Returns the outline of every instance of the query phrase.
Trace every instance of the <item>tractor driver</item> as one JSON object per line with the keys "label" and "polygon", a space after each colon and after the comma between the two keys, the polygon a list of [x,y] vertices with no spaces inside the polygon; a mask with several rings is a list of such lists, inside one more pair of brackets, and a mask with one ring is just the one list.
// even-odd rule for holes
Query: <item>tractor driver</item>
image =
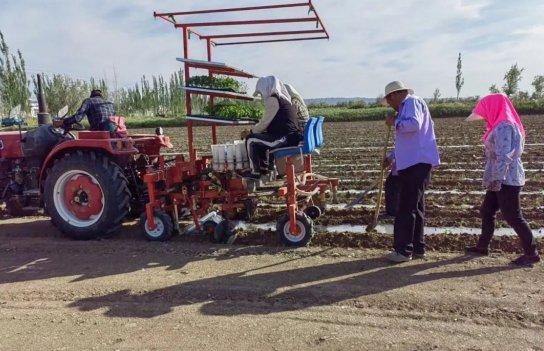
{"label": "tractor driver", "polygon": [[260,178],[260,174],[267,174],[273,161],[267,158],[267,151],[278,148],[298,145],[302,138],[302,134],[299,128],[297,112],[296,108],[293,106],[291,97],[283,83],[275,76],[261,77],[257,83],[254,95],[261,95],[265,106],[265,116],[249,131],[244,131],[241,138],[246,139],[246,146],[250,163],[250,170],[244,174],[245,177],[256,179]]}
{"label": "tractor driver", "polygon": [[84,115],[87,115],[91,131],[104,131],[115,132],[115,125],[110,121],[110,117],[115,116],[115,109],[114,104],[108,101],[103,98],[101,90],[96,89],[91,92],[90,97],[84,100],[81,106],[73,116],[62,119],[56,120],[53,123],[53,127],[60,128],[78,123],[83,119]]}

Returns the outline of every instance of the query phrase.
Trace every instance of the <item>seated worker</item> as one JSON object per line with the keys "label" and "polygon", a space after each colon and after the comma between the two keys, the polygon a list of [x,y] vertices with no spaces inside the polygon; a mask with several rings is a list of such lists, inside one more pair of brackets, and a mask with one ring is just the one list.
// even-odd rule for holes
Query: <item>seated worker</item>
{"label": "seated worker", "polygon": [[110,117],[115,116],[115,111],[114,104],[104,99],[100,90],[96,89],[91,91],[90,98],[84,100],[80,108],[73,116],[58,120],[53,121],[53,126],[59,128],[66,126],[69,126],[75,123],[79,123],[86,114],[90,125],[90,131],[104,131],[115,132],[116,126],[110,121]]}
{"label": "seated worker", "polygon": [[299,130],[303,133],[305,128],[306,124],[310,118],[308,109],[305,102],[303,98],[293,86],[289,84],[284,84],[285,87],[289,94],[291,98],[292,104],[295,106],[297,113]]}
{"label": "seated worker", "polygon": [[250,178],[258,179],[262,173],[267,174],[271,165],[274,160],[269,160],[267,156],[268,151],[273,149],[298,145],[302,138],[302,134],[299,128],[298,123],[297,111],[291,102],[291,97],[285,87],[277,77],[273,76],[269,76],[260,78],[257,83],[254,96],[261,95],[265,108],[265,113],[263,118],[249,131],[245,131],[242,136],[246,138],[246,146],[250,163],[250,170],[243,175]]}

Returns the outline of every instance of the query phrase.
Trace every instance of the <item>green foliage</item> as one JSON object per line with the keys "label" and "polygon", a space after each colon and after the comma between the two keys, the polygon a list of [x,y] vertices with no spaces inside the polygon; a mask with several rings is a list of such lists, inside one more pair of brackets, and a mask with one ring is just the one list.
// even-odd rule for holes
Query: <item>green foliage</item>
{"label": "green foliage", "polygon": [[519,68],[517,63],[512,65],[509,70],[505,74],[504,79],[505,83],[503,87],[503,92],[510,97],[514,96],[518,92],[519,88],[519,83],[522,78],[522,74],[525,69],[523,68]]}
{"label": "green foliage", "polygon": [[474,104],[454,103],[443,103],[441,104],[437,104],[429,106],[429,111],[430,109],[431,114],[434,118],[449,117],[454,117],[469,116],[474,108]]}
{"label": "green foliage", "polygon": [[514,101],[514,103],[515,107],[519,114],[524,115],[537,115],[544,114],[544,100],[526,100],[524,101]]}
{"label": "green foliage", "polygon": [[461,53],[459,53],[457,65],[456,84],[457,96],[457,100],[459,100],[460,93],[463,86],[465,82],[464,79],[462,72],[462,58]]}
{"label": "green foliage", "polygon": [[376,98],[375,103],[370,105],[372,107],[388,107],[387,103],[386,103],[384,94],[379,94]]}
{"label": "green foliage", "polygon": [[210,89],[214,89],[230,91],[240,93],[247,93],[247,86],[243,83],[237,80],[230,77],[216,76],[213,77],[201,75],[202,76],[194,76],[189,79],[188,84],[189,86],[205,88]]}
{"label": "green foliage", "polygon": [[22,111],[29,112],[30,109],[29,102],[30,94],[29,87],[24,58],[19,50],[16,55],[11,53],[2,33],[0,31],[0,114],[7,114],[11,108],[21,104]]}
{"label": "green foliage", "polygon": [[236,102],[232,102],[224,101],[226,102],[221,102],[214,105],[213,110],[209,106],[204,109],[208,114],[219,117],[223,117],[231,119],[247,118],[258,119],[262,116],[263,110],[258,105],[246,103]]}
{"label": "green foliage", "polygon": [[[46,101],[49,110],[52,114],[56,114],[60,109],[66,105],[69,107],[69,114],[75,113],[84,99],[89,97],[91,89],[90,85],[86,81],[81,80],[62,75],[56,74],[53,77],[43,76],[43,88]],[[38,96],[38,90],[37,77],[33,76],[34,94]]]}
{"label": "green foliage", "polygon": [[342,107],[352,109],[358,109],[366,107],[366,104],[364,100],[351,100],[349,101],[343,102],[339,102],[334,106],[338,107]]}
{"label": "green foliage", "polygon": [[535,76],[532,85],[534,88],[534,92],[532,96],[533,99],[544,99],[544,75],[537,75],[539,76]]}
{"label": "green foliage", "polygon": [[439,102],[441,96],[441,92],[440,91],[437,87],[433,93],[433,98],[431,102],[435,104]]}
{"label": "green foliage", "polygon": [[94,90],[96,89],[101,90],[103,98],[107,100],[109,97],[109,91],[108,86],[105,80],[103,79],[99,79],[98,82],[95,78],[91,77],[90,82],[90,90]]}
{"label": "green foliage", "polygon": [[494,84],[489,88],[489,92],[493,94],[497,94],[501,92],[500,91],[496,84]]}
{"label": "green foliage", "polygon": [[[185,115],[185,95],[182,89],[184,85],[183,71],[174,72],[167,81],[161,76],[152,76],[151,82],[144,76],[140,79],[140,84],[135,84],[133,88],[123,89],[115,92],[118,114],[126,116],[138,115],[139,116],[163,116],[177,117]],[[193,102],[199,103],[201,99],[193,96]]]}
{"label": "green foliage", "polygon": [[528,102],[531,98],[529,92],[525,91],[520,91],[516,93],[516,94],[513,98],[514,102]]}
{"label": "green foliage", "polygon": [[[310,107],[310,116],[316,116],[321,115],[326,117],[328,121],[348,121],[371,120],[384,120],[386,114],[394,112],[392,109],[381,107],[370,107],[359,109],[355,109],[331,107]],[[430,111],[433,118],[461,117],[470,115],[476,103],[476,99],[472,98],[465,102],[443,103],[433,104],[429,106]],[[514,100],[514,104],[519,113],[523,115],[535,115],[544,114],[544,100],[536,100],[522,101]]]}

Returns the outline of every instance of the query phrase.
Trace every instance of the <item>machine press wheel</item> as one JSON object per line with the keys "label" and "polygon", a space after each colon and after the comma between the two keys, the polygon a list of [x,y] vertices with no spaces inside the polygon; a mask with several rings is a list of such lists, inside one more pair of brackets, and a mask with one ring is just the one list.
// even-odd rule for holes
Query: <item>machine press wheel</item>
{"label": "machine press wheel", "polygon": [[314,220],[320,217],[322,214],[323,213],[320,207],[316,206],[309,206],[304,210],[305,214],[313,220]]}
{"label": "machine press wheel", "polygon": [[229,239],[233,233],[229,228],[229,224],[228,220],[224,220],[218,223],[214,221],[210,220],[202,224],[202,229],[204,234],[207,235],[211,242],[216,243],[227,243]]}
{"label": "machine press wheel", "polygon": [[308,217],[305,213],[299,212],[296,215],[296,220],[298,232],[296,233],[291,233],[289,226],[289,215],[287,214],[282,215],[278,220],[276,226],[276,230],[278,235],[280,239],[285,245],[297,247],[306,246],[314,235],[314,228],[312,219]]}
{"label": "machine press wheel", "polygon": [[154,220],[156,227],[153,229],[150,228],[148,224],[147,217],[145,211],[140,217],[140,223],[144,236],[150,241],[159,241],[161,242],[166,241],[172,236],[174,227],[171,216],[163,211],[156,210],[154,213]]}

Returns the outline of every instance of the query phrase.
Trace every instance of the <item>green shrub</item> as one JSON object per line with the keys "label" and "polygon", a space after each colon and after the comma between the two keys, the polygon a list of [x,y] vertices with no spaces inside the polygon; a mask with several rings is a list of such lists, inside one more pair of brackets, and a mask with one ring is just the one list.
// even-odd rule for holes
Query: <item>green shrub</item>
{"label": "green shrub", "polygon": [[430,109],[431,114],[434,118],[451,117],[456,117],[469,116],[471,113],[475,105],[473,104],[452,103],[450,104],[433,104],[429,106],[429,111]]}
{"label": "green shrub", "polygon": [[514,101],[514,106],[515,104],[516,109],[520,115],[525,115],[544,114],[544,99],[539,99],[541,100],[533,100],[520,102]]}
{"label": "green shrub", "polygon": [[[395,112],[392,109],[383,107],[352,108],[346,107],[313,107],[309,107],[310,115],[315,116],[323,116],[327,118],[327,121],[348,121],[371,120],[383,120],[386,114]],[[470,115],[477,102],[468,102],[466,103],[448,103],[430,104],[429,109],[433,118],[462,117]],[[544,114],[544,100],[532,100],[528,101],[513,101],[518,112],[522,115],[531,115]]]}

